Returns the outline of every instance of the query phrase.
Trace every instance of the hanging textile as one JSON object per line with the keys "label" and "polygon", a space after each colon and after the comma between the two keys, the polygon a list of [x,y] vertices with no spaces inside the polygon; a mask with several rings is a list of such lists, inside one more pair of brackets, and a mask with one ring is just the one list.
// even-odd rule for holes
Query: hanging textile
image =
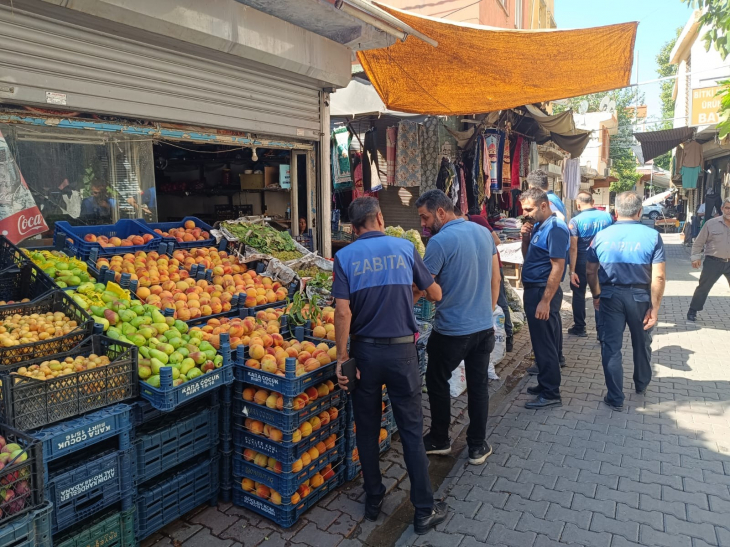
{"label": "hanging textile", "polygon": [[405,187],[420,186],[422,181],[422,164],[421,151],[419,145],[419,124],[409,121],[399,121],[396,149],[396,173],[395,182],[396,186]]}
{"label": "hanging textile", "polygon": [[450,196],[452,200],[454,206],[459,206],[459,194],[461,190],[460,185],[460,178],[455,164],[450,163],[450,171],[453,175],[452,180],[451,192]]}
{"label": "hanging textile", "polygon": [[[420,193],[422,194],[429,190],[435,189],[440,165],[440,139],[439,137],[440,125],[439,117],[431,116],[425,119],[419,129],[419,137],[421,152],[421,180]],[[398,156],[398,152],[396,148],[396,159]]]}
{"label": "hanging textile", "polygon": [[529,173],[539,169],[539,155],[537,145],[537,143],[533,141],[530,144]]}
{"label": "hanging textile", "polygon": [[463,213],[467,213],[469,209],[467,194],[467,186],[465,168],[464,163],[460,162],[457,166],[457,172],[460,184],[459,201],[459,207]]}
{"label": "hanging textile", "polygon": [[578,194],[581,180],[581,175],[580,158],[572,158],[564,160],[563,167],[563,184],[565,188],[565,197],[572,200],[576,199]]}
{"label": "hanging textile", "polygon": [[505,134],[503,141],[502,170],[501,182],[499,188],[501,190],[510,190],[512,182],[511,178],[512,174],[511,165],[510,140],[508,134]]}
{"label": "hanging textile", "polygon": [[332,178],[335,190],[342,190],[352,188],[352,175],[349,154],[351,135],[346,127],[341,127],[334,130],[332,134],[332,148],[331,152]]}
{"label": "hanging textile", "polygon": [[386,134],[386,185],[395,185],[396,156],[397,126],[387,127]]}
{"label": "hanging textile", "polygon": [[353,165],[355,166],[353,170],[353,178],[354,182],[352,192],[352,200],[365,196],[363,185],[363,176],[362,153],[357,152],[353,154]]}
{"label": "hanging textile", "polygon": [[698,178],[702,167],[696,166],[698,167],[681,167],[682,181],[682,189],[697,189]]}
{"label": "hanging textile", "polygon": [[[520,176],[523,178],[529,174],[530,170],[530,151],[531,143],[527,139],[523,139],[522,143],[520,161]],[[517,187],[521,189],[521,186]]]}
{"label": "hanging textile", "polygon": [[503,163],[504,145],[505,137],[504,132],[496,129],[487,129],[485,132],[486,154],[485,163],[487,158],[489,168],[484,170],[489,174],[489,181],[488,185],[491,191],[495,191],[500,190],[502,177]]}
{"label": "hanging textile", "polygon": [[475,197],[477,207],[484,201],[485,197],[484,179],[485,179],[483,168],[484,154],[485,151],[484,136],[480,134],[475,141],[472,157],[472,192]]}
{"label": "hanging textile", "polygon": [[448,191],[450,186],[450,182],[449,163],[447,158],[442,157],[440,167],[437,178],[436,183],[436,188],[440,190],[448,195]]}
{"label": "hanging textile", "polygon": [[365,192],[374,192],[382,189],[382,184],[378,170],[377,153],[377,145],[376,138],[377,132],[376,128],[372,127],[366,133],[364,139],[362,158],[363,166],[363,188]]}
{"label": "hanging textile", "polygon": [[520,188],[521,184],[520,178],[521,158],[524,140],[522,136],[518,136],[512,157],[511,168],[511,183],[510,188]]}
{"label": "hanging textile", "polygon": [[474,156],[472,152],[468,152],[463,156],[464,174],[466,182],[465,186],[465,190],[467,201],[469,214],[477,214],[478,212],[477,196],[478,192],[474,180],[473,166],[474,164]]}

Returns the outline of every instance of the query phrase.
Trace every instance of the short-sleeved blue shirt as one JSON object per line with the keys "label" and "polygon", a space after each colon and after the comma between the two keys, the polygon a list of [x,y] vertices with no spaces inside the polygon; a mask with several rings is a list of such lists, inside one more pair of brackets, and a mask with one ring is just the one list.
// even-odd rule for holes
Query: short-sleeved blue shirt
{"label": "short-sleeved blue shirt", "polygon": [[445,224],[438,233],[430,238],[426,251],[424,262],[430,273],[434,275],[442,290],[442,300],[436,303],[436,314],[433,328],[441,334],[452,336],[462,336],[493,328],[492,311],[491,284],[493,255],[497,254],[496,246],[487,229],[473,222],[468,222],[463,219],[456,219]]}
{"label": "short-sleeved blue shirt", "polygon": [[662,240],[658,232],[636,221],[626,221],[622,220],[603,230],[595,236],[588,251],[588,262],[600,264],[598,275],[600,284],[633,285],[650,285],[652,264],[665,263],[665,255]]}
{"label": "short-sleeved blue shirt", "polygon": [[612,224],[613,220],[608,212],[593,208],[581,212],[570,220],[569,225],[570,236],[578,238],[577,247],[577,262],[581,264],[586,262],[588,249],[595,235]]}
{"label": "short-sleeved blue shirt", "polygon": [[562,214],[564,218],[567,218],[567,214],[565,206],[561,199],[552,191],[546,191],[547,195],[551,205],[556,209]]}
{"label": "short-sleeved blue shirt", "polygon": [[[531,239],[522,269],[522,282],[527,283],[546,283],[552,270],[551,258],[565,259],[567,265],[570,238],[567,225],[554,214],[545,221],[536,226],[532,234]],[[565,272],[564,267],[563,276]]]}
{"label": "short-sleeved blue shirt", "polygon": [[376,338],[393,338],[412,335],[418,331],[413,310],[413,282],[423,291],[431,286],[434,281],[412,243],[408,240],[387,236],[381,232],[372,231],[362,234],[355,242],[340,250],[335,256],[332,294],[335,298],[349,300],[352,317],[350,334]]}

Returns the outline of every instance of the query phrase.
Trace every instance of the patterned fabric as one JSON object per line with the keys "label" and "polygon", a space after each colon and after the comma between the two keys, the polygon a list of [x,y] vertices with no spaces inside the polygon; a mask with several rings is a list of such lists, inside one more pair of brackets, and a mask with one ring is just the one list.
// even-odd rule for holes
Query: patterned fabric
{"label": "patterned fabric", "polygon": [[524,139],[520,136],[518,136],[512,157],[511,170],[511,184],[510,188],[520,188],[521,183],[520,179],[521,157]]}
{"label": "patterned fabric", "polygon": [[530,173],[535,170],[539,169],[539,155],[537,147],[537,143],[533,141],[530,145],[529,168]]}
{"label": "patterned fabric", "polygon": [[440,159],[440,126],[439,117],[431,116],[426,118],[421,126],[421,130],[422,176],[420,192],[422,194],[429,190],[436,188],[437,180],[441,164]]}
{"label": "patterned fabric", "polygon": [[487,152],[489,160],[489,186],[492,191],[496,191],[500,190],[501,186],[504,148],[503,144],[504,140],[504,133],[498,130],[487,130],[485,133],[485,139],[487,147]]}
{"label": "patterned fabric", "polygon": [[386,185],[395,185],[396,158],[397,127],[393,126],[394,127],[388,127],[386,131]]}
{"label": "patterned fabric", "polygon": [[527,177],[530,171],[530,154],[531,142],[523,138],[522,144],[520,160],[520,177]]}
{"label": "patterned fabric", "polygon": [[335,190],[342,190],[352,188],[352,177],[349,153],[351,139],[351,135],[346,127],[342,127],[334,130],[332,136],[332,149],[331,154],[332,174],[332,178]]}
{"label": "patterned fabric", "polygon": [[401,187],[405,187],[420,186],[422,182],[422,161],[419,134],[419,124],[409,121],[401,121],[398,127],[396,155],[396,168],[395,185]]}
{"label": "patterned fabric", "polygon": [[360,153],[353,153],[353,163],[355,167],[353,171],[353,175],[354,183],[352,191],[352,196],[353,200],[364,196],[365,194],[363,186],[363,169],[362,158]]}
{"label": "patterned fabric", "polygon": [[509,135],[505,135],[503,143],[502,172],[500,188],[501,190],[510,189],[512,184],[512,179],[510,145]]}
{"label": "patterned fabric", "polygon": [[463,213],[467,213],[469,209],[467,195],[467,185],[465,173],[465,168],[463,163],[460,163],[457,167],[457,171],[460,182],[459,204],[460,208]]}

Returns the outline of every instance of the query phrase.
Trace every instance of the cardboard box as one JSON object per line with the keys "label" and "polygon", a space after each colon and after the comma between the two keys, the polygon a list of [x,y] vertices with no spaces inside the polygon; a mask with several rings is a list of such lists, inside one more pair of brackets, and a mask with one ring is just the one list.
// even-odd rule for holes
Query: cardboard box
{"label": "cardboard box", "polygon": [[265,176],[264,174],[240,174],[240,185],[242,190],[259,190],[264,188]]}
{"label": "cardboard box", "polygon": [[286,189],[290,189],[291,187],[290,169],[290,165],[281,165],[279,172],[279,184],[281,188]]}
{"label": "cardboard box", "polygon": [[274,166],[272,167],[264,167],[264,178],[266,187],[278,186],[279,182],[279,166]]}

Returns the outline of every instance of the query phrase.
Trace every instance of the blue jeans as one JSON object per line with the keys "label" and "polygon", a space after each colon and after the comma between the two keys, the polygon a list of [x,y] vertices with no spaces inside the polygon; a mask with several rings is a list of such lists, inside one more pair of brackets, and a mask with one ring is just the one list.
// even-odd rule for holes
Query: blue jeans
{"label": "blue jeans", "polygon": [[626,326],[628,325],[632,339],[634,369],[633,378],[636,390],[644,390],[651,380],[651,355],[652,329],[644,330],[644,318],[651,305],[650,289],[612,286],[604,286],[601,291],[600,306],[600,319],[602,323],[602,361],[608,394],[606,398],[611,405],[621,406],[624,400],[622,355],[623,335]]}

